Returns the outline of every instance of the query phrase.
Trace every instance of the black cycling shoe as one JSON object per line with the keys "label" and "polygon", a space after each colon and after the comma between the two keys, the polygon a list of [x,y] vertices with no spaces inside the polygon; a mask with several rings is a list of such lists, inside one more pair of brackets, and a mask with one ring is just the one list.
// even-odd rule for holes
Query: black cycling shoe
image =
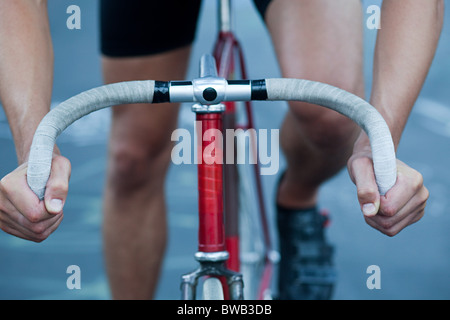
{"label": "black cycling shoe", "polygon": [[333,247],[327,243],[324,232],[324,228],[328,223],[328,217],[320,212],[315,208],[297,210],[284,208],[277,205],[277,216],[279,239],[280,255],[281,257],[279,267],[279,300],[326,300],[331,299],[335,282],[336,276],[332,261],[333,255]]}

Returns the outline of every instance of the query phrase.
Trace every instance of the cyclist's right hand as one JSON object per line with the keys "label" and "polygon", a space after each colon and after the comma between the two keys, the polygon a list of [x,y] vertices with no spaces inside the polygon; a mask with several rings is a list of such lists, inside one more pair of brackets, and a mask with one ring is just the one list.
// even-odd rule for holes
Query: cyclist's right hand
{"label": "cyclist's right hand", "polygon": [[71,166],[68,159],[58,154],[54,154],[53,157],[50,177],[47,184],[44,201],[40,201],[33,191],[28,186],[26,177],[27,169],[27,163],[24,163],[15,170],[4,177],[0,182],[0,229],[8,233],[18,237],[36,242],[40,242],[44,240],[58,227],[62,220],[63,216],[63,208],[68,192],[68,186],[71,170]]}

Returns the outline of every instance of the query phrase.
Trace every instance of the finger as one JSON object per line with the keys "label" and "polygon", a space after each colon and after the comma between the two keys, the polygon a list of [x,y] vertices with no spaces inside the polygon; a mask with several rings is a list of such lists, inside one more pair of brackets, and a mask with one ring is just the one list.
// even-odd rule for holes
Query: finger
{"label": "finger", "polygon": [[365,217],[366,223],[375,229],[388,236],[393,237],[399,233],[405,228],[418,221],[423,217],[424,213],[424,208],[417,211],[409,214],[405,218],[400,220],[396,223],[393,222],[393,217],[389,217],[378,215],[371,217]]}
{"label": "finger", "polygon": [[358,200],[360,204],[362,212],[365,216],[369,217],[373,216],[377,214],[380,206],[380,196],[376,182],[373,168],[373,164],[371,159],[366,157],[362,157],[354,160],[351,165],[351,168],[354,182],[357,188],[357,192]]}
{"label": "finger", "polygon": [[32,240],[26,236],[21,232],[17,230],[9,225],[0,221],[0,229],[9,234],[17,237],[23,239],[28,240]]}
{"label": "finger", "polygon": [[366,222],[373,227],[378,230],[390,236],[393,236],[397,234],[402,230],[408,226],[418,221],[423,217],[425,210],[426,204],[429,194],[428,190],[424,187],[417,193],[416,197],[403,207],[399,212],[392,216],[383,215],[381,213],[373,217],[366,218]]}
{"label": "finger", "polygon": [[405,206],[409,205],[410,210],[414,209],[428,199],[428,190],[424,187],[422,175],[420,173],[398,161],[398,165],[397,180],[394,186],[389,190],[385,196],[381,198],[380,213],[387,216],[393,216],[402,210]]}
{"label": "finger", "polygon": [[58,215],[52,217],[54,218],[41,222],[42,226],[38,225],[35,225],[31,230],[30,240],[36,242],[41,242],[48,238],[59,226],[61,224],[64,214],[60,214]]}
{"label": "finger", "polygon": [[63,215],[51,215],[49,219],[42,220],[34,223],[29,221],[25,216],[21,214],[14,208],[7,211],[9,212],[0,211],[0,228],[6,232],[24,239],[34,241],[42,241],[45,239],[57,228],[61,221]]}
{"label": "finger", "polygon": [[62,220],[63,214],[57,215],[51,215],[51,218],[35,223],[23,222],[18,225],[16,229],[18,230],[28,237],[32,241],[40,242],[44,240],[58,227]]}
{"label": "finger", "polygon": [[44,195],[45,206],[48,212],[52,214],[58,214],[62,212],[67,196],[70,176],[71,172],[71,168],[69,160],[61,156],[55,156],[53,159],[51,172],[46,188],[45,197]]}
{"label": "finger", "polygon": [[54,219],[45,220],[34,225],[33,228],[29,229],[17,224],[11,225],[7,223],[0,223],[2,230],[10,234],[23,239],[35,242],[41,242],[48,238],[49,235],[55,231],[62,221],[63,215],[52,216]]}
{"label": "finger", "polygon": [[[26,240],[30,240],[30,238],[29,237],[25,235],[24,230],[19,230],[24,228],[20,226],[21,225],[17,223],[18,218],[17,217],[19,216],[24,219],[26,220],[24,216],[15,211],[14,211],[12,215],[11,213],[7,213],[2,210],[1,212],[0,210],[0,229],[7,233]],[[3,202],[2,205],[4,204]]]}
{"label": "finger", "polygon": [[47,219],[52,217],[47,212],[43,204],[39,200],[39,199],[29,187],[26,178],[27,165],[22,165],[2,179],[0,185],[2,193],[16,211],[22,215],[29,221],[33,223]]}
{"label": "finger", "polygon": [[426,204],[429,194],[428,190],[424,187],[418,193],[416,197],[401,209],[398,213],[393,216],[388,216],[381,214],[377,214],[376,216],[368,218],[366,216],[366,222],[371,226],[385,234],[392,237],[397,234],[405,228],[410,225],[415,223],[420,220],[424,216]]}

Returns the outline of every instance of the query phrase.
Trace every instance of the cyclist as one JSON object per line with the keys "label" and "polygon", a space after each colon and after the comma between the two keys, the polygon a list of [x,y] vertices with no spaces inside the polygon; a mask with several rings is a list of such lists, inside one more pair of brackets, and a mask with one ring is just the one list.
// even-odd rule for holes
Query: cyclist
{"label": "cyclist", "polygon": [[[306,243],[320,249],[329,247],[324,238],[321,219],[317,209],[317,194],[320,186],[347,165],[350,176],[357,188],[357,196],[367,223],[388,236],[393,236],[423,216],[428,193],[420,173],[398,160],[398,182],[386,196],[380,196],[374,179],[368,138],[349,120],[329,110],[292,101],[281,130],[282,146],[288,165],[277,189],[279,227],[286,232],[281,232],[282,271],[295,276],[304,263],[321,266],[330,264],[330,252],[321,249],[315,257],[302,257],[302,251],[291,250]],[[142,106],[119,106],[114,108],[109,149],[108,181],[106,185],[104,231],[107,266],[113,298],[152,298],[156,284],[166,241],[165,201],[163,191],[165,176],[170,160],[171,141],[170,136],[176,125],[178,105],[162,108]],[[49,111],[52,83],[53,55],[45,0],[0,0],[0,97],[14,137],[19,167],[0,181],[0,228],[17,237],[39,242],[48,237],[61,223],[71,169],[69,161],[55,149],[51,174],[44,201],[40,202],[26,185],[27,158],[33,134],[42,117]],[[360,0],[253,0],[270,31],[283,76],[322,81],[363,97],[362,12]],[[201,0],[133,1],[108,0],[101,2],[102,60],[105,82],[147,79],[169,80],[184,78]],[[428,0],[404,2],[385,0],[382,7],[382,28],[379,32],[375,52],[372,90],[370,101],[386,119],[397,147],[411,110],[422,87],[436,50],[443,21],[443,0]],[[325,298],[330,297],[313,286],[301,286],[292,278],[281,278],[282,299]],[[301,231],[286,226],[298,225]]]}

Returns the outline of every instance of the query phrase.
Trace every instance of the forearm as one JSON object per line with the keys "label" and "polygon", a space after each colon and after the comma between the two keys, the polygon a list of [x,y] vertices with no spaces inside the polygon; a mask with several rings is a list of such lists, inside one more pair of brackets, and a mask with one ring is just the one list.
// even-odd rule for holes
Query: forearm
{"label": "forearm", "polygon": [[19,164],[26,161],[34,132],[40,121],[50,108],[53,77],[53,52],[47,13],[46,1],[22,0],[0,0],[0,98],[9,122],[14,139]]}
{"label": "forearm", "polygon": [[409,0],[405,1],[391,0],[384,0],[382,9],[381,24],[377,40],[374,59],[373,84],[371,96],[371,104],[375,106],[385,118],[391,131],[395,145],[397,148],[410,113],[423,86],[436,51],[443,22],[443,1],[435,0]]}

